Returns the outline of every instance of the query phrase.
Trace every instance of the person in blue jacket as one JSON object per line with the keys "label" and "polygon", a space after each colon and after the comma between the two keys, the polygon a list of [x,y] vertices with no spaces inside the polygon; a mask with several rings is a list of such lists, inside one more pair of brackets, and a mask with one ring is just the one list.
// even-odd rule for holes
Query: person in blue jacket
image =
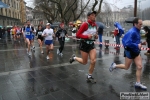
{"label": "person in blue jacket", "polygon": [[116,22],[114,23],[115,29],[116,31],[117,29],[117,33],[115,37],[116,41],[116,45],[118,45],[114,48],[116,49],[120,49],[119,44],[120,46],[120,38],[122,35],[123,33],[124,35],[124,31],[121,25],[119,24],[121,23]]}
{"label": "person in blue jacket", "polygon": [[128,70],[132,62],[133,59],[135,63],[137,68],[136,73],[136,81],[135,86],[136,88],[145,89],[146,91],[147,87],[142,84],[141,85],[141,80],[142,64],[142,59],[140,53],[142,45],[141,46],[140,30],[142,26],[142,20],[138,18],[135,18],[133,21],[133,26],[124,36],[122,40],[123,45],[125,50],[124,49],[125,64],[120,64],[112,63],[109,69],[111,73],[115,68],[118,68]]}

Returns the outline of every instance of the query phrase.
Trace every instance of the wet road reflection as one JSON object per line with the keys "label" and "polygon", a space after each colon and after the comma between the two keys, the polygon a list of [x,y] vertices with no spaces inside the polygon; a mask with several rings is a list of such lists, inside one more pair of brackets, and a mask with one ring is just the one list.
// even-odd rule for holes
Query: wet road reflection
{"label": "wet road reflection", "polygon": [[[123,48],[119,49],[113,49],[115,48],[110,46],[107,48],[104,46],[100,47],[96,45],[97,54],[96,65],[93,75],[97,82],[96,84],[88,84],[86,81],[88,70],[89,63],[86,65],[82,65],[76,62],[72,64],[69,63],[69,57],[73,54],[80,56],[79,44],[75,42],[66,42],[65,47],[63,52],[63,56],[59,56],[56,52],[59,46],[58,41],[55,42],[54,50],[48,54],[50,58],[48,61],[46,58],[45,48],[43,45],[44,54],[41,54],[37,42],[35,42],[35,52],[32,52],[32,56],[28,58],[26,51],[26,47],[24,43],[14,43],[12,44],[10,40],[7,46],[1,46],[0,49],[0,90],[0,98],[6,98],[6,94],[9,98],[14,98],[14,100],[55,100],[120,100],[120,92],[144,92],[141,90],[133,88],[136,80],[135,75],[136,67],[134,63],[132,63],[131,68],[127,71],[118,69],[111,73],[108,70],[112,62],[120,63],[124,63],[123,52],[124,52]],[[145,60],[143,60],[142,82],[150,88],[150,57],[146,56]],[[146,92],[150,92],[149,88]],[[12,99],[5,99],[10,100]]]}

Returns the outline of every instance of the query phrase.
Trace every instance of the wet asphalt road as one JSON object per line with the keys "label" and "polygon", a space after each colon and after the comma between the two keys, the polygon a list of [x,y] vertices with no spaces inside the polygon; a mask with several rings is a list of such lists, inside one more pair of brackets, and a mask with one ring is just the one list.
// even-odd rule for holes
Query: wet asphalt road
{"label": "wet asphalt road", "polygon": [[[133,63],[128,71],[119,69],[114,70],[111,74],[108,70],[112,62],[120,63],[124,63],[123,48],[119,50],[114,49],[114,47],[105,48],[105,46],[100,48],[96,45],[97,54],[96,65],[93,75],[93,77],[97,80],[97,84],[86,83],[86,79],[88,72],[89,63],[86,65],[82,65],[77,62],[75,62],[72,64],[69,63],[69,59],[72,54],[76,54],[77,56],[81,56],[78,47],[78,43],[72,41],[72,40],[66,41],[66,42],[62,57],[56,54],[56,50],[57,50],[59,46],[58,41],[54,41],[54,51],[49,54],[51,60],[46,60],[46,54],[41,54],[37,41],[35,39],[35,48],[36,46],[35,52],[32,52],[32,56],[28,58],[26,51],[26,47],[23,41],[17,42],[8,41],[6,46],[1,39],[0,48],[0,100],[120,100],[120,92],[150,92],[150,57],[144,55],[145,51],[141,51],[141,55],[143,59],[142,83],[143,83],[148,87],[147,91],[140,90],[134,88],[134,85],[136,78],[135,76],[136,68],[135,64]],[[110,43],[115,43],[111,37],[103,37],[103,40],[108,39]],[[43,48],[45,52],[45,44]]]}

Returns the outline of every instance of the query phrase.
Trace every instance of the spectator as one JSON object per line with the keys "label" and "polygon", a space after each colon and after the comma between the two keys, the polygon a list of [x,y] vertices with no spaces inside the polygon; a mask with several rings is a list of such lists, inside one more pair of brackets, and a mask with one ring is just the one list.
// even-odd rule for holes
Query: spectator
{"label": "spectator", "polygon": [[[146,26],[143,28],[146,34],[145,35],[148,48],[150,48],[150,29]],[[150,50],[149,50],[145,53],[143,54],[147,55],[150,55]]]}

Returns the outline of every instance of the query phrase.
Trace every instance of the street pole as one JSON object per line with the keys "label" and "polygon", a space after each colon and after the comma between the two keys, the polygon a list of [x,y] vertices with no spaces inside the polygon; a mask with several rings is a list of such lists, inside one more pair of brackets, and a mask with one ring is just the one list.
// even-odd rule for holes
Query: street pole
{"label": "street pole", "polygon": [[134,3],[134,17],[137,17],[137,0],[135,0]]}

